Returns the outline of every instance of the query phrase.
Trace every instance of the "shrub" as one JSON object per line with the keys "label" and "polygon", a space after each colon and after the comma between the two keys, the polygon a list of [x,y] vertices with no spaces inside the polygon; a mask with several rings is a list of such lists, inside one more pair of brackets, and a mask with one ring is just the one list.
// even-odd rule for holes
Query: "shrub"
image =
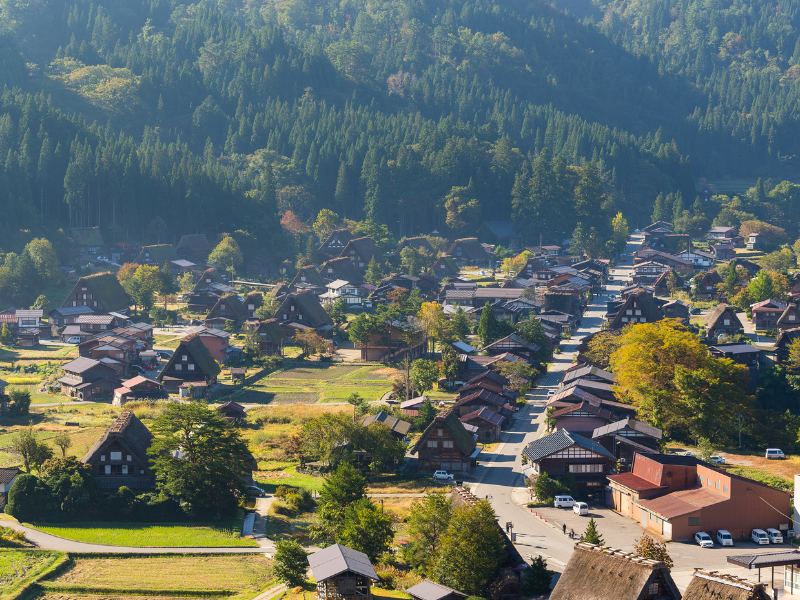
{"label": "shrub", "polygon": [[293,587],[301,585],[305,582],[305,577],[307,566],[307,554],[301,545],[296,540],[281,540],[276,543],[276,552],[274,557],[273,570],[275,576],[280,580]]}
{"label": "shrub", "polygon": [[549,503],[553,502],[556,495],[569,492],[569,488],[562,482],[549,476],[546,472],[537,476],[533,482],[533,490],[536,497],[539,501]]}
{"label": "shrub", "polygon": [[17,547],[22,547],[27,545],[26,539],[23,533],[17,531],[7,527],[0,526],[0,548]]}

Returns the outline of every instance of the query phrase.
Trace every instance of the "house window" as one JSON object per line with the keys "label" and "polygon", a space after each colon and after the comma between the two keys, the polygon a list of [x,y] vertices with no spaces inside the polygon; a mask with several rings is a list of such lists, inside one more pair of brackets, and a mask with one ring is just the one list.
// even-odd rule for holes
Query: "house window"
{"label": "house window", "polygon": [[444,440],[443,443],[443,448],[450,449],[454,448],[453,447],[453,441],[451,440]]}
{"label": "house window", "polygon": [[660,582],[653,582],[648,585],[647,592],[648,597],[656,598],[662,595],[662,590]]}
{"label": "house window", "polygon": [[729,326],[730,324],[730,319],[725,318],[723,322],[725,326]]}
{"label": "house window", "polygon": [[787,316],[789,321],[794,321],[796,320],[796,316],[794,314],[791,314]]}
{"label": "house window", "polygon": [[121,473],[124,475],[128,475],[128,466],[127,464],[123,464],[121,467]]}
{"label": "house window", "polygon": [[427,441],[427,447],[430,448],[437,448],[438,446],[438,442],[435,440],[431,440]]}
{"label": "house window", "polygon": [[182,354],[182,359],[180,359],[184,362],[186,362],[188,359],[188,355],[184,354],[183,356]]}
{"label": "house window", "polygon": [[127,462],[132,462],[132,457],[129,453],[127,456],[126,454],[126,458]]}
{"label": "house window", "polygon": [[254,304],[248,304],[248,309],[249,311],[253,311],[255,308]]}
{"label": "house window", "polygon": [[122,453],[118,451],[114,451],[110,452],[110,460],[114,461],[118,461],[122,460]]}
{"label": "house window", "polygon": [[636,309],[635,311],[635,315],[640,316],[642,313],[640,309]]}
{"label": "house window", "polygon": [[692,516],[688,517],[688,525],[691,526],[700,526],[701,522],[700,517],[690,517]]}
{"label": "house window", "polygon": [[631,315],[633,314],[633,310],[631,309],[627,309],[626,312],[627,315]]}
{"label": "house window", "polygon": [[437,430],[437,435],[438,437],[442,437],[444,433],[443,429],[439,428]]}
{"label": "house window", "polygon": [[572,464],[568,466],[569,473],[603,473],[603,464]]}
{"label": "house window", "polygon": [[105,465],[104,472],[105,475],[111,475],[111,465]]}
{"label": "house window", "polygon": [[101,462],[105,462],[106,458],[106,456],[105,455],[101,455],[100,458]]}
{"label": "house window", "polygon": [[189,364],[188,365],[188,371],[194,371],[195,369],[195,365],[191,363]]}
{"label": "house window", "polygon": [[181,371],[182,369],[182,365],[179,363],[178,363],[174,365],[176,371]]}

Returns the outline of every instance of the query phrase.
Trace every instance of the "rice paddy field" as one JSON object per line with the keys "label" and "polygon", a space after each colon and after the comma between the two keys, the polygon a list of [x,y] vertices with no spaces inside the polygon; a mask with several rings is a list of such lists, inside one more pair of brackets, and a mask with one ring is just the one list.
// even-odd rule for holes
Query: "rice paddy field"
{"label": "rice paddy field", "polygon": [[64,558],[61,553],[55,552],[24,550],[6,550],[0,549],[0,599],[13,598],[28,585],[35,581]]}
{"label": "rice paddy field", "polygon": [[39,582],[40,593],[36,598],[43,600],[123,599],[140,600],[185,599],[223,597],[238,600],[249,600],[274,585],[271,561],[262,555],[200,555],[113,557],[74,556],[68,567]]}

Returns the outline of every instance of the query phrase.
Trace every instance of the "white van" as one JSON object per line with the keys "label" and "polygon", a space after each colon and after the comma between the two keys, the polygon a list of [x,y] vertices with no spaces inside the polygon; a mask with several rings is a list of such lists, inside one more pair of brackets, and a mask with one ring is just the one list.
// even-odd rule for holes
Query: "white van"
{"label": "white van", "polygon": [[779,530],[772,528],[768,528],[766,531],[770,541],[770,543],[777,544],[783,544],[783,538],[782,534]]}
{"label": "white van", "polygon": [[775,448],[767,448],[765,452],[765,458],[773,460],[780,460],[785,459],[785,454],[781,449]]}
{"label": "white van", "polygon": [[718,544],[722,546],[732,546],[734,545],[732,536],[729,531],[722,529],[717,531],[715,538]]}
{"label": "white van", "polygon": [[572,496],[566,495],[556,495],[554,501],[554,507],[559,508],[572,508],[576,502]]}
{"label": "white van", "polygon": [[580,516],[587,516],[589,513],[589,508],[587,502],[577,502],[573,505],[572,509],[574,513]]}
{"label": "white van", "polygon": [[761,545],[767,545],[771,542],[765,530],[759,529],[753,529],[751,533],[751,540],[755,543]]}

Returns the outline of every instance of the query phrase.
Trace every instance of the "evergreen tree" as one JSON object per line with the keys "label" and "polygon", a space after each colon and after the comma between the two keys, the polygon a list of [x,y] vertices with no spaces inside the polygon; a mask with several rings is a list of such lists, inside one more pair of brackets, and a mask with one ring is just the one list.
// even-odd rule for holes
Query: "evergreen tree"
{"label": "evergreen tree", "polygon": [[604,542],[602,535],[598,531],[596,523],[594,519],[590,518],[586,528],[580,539],[583,542],[602,546]]}

